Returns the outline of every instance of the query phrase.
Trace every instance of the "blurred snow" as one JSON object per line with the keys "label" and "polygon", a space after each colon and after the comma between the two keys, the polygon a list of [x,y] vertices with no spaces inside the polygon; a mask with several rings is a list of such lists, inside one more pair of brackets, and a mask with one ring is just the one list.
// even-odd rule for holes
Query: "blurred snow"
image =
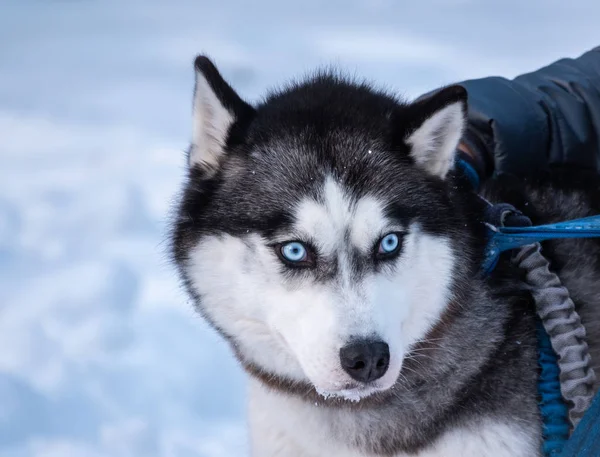
{"label": "blurred snow", "polygon": [[253,2],[70,0],[0,0],[0,348],[0,457],[187,457],[237,457],[247,454],[244,415],[244,377],[223,342],[192,311],[165,256],[165,223],[184,168],[184,152],[189,137],[193,56],[202,51],[213,56],[227,78],[247,99],[256,100],[266,88],[330,63],[413,97],[447,82],[493,74],[511,76],[536,68],[563,56],[575,56],[600,43],[600,3],[590,0],[570,4],[553,0],[482,2],[465,0],[400,3],[389,0],[284,3],[277,1]]}

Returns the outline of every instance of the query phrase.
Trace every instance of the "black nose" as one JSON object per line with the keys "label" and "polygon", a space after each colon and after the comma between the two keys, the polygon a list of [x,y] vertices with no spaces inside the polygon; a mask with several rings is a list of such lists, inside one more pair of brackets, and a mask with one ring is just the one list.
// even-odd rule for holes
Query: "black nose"
{"label": "black nose", "polygon": [[370,340],[359,340],[340,348],[340,358],[343,369],[355,380],[367,383],[373,381],[382,377],[388,369],[390,356],[389,351],[389,347],[385,342]]}

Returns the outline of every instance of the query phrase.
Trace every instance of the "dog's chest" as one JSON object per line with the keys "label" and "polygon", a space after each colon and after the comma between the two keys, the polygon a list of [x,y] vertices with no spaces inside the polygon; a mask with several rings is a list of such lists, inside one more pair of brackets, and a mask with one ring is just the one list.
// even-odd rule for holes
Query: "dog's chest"
{"label": "dog's chest", "polygon": [[[254,386],[251,391],[250,404],[250,423],[254,457],[375,457],[379,455],[361,450],[361,442],[377,439],[390,439],[396,434],[401,435],[405,429],[402,424],[392,421],[382,422],[367,414],[358,414],[348,411],[335,410],[304,402],[296,398],[265,391],[261,386]],[[535,457],[539,455],[539,435],[536,429],[490,417],[481,419],[477,422],[451,428],[433,441],[431,446],[416,453],[397,452],[393,457]]]}

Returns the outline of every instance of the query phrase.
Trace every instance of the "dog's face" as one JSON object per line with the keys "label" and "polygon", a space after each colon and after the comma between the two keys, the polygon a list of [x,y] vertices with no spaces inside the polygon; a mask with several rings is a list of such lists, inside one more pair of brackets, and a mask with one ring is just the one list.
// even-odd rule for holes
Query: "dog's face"
{"label": "dog's face", "polygon": [[189,178],[183,193],[173,235],[174,256],[189,291],[202,315],[229,340],[239,359],[250,372],[275,384],[313,388],[320,394],[354,400],[391,388],[398,380],[408,347],[424,338],[441,317],[452,298],[452,278],[457,256],[452,240],[453,212],[445,182],[464,124],[466,97],[464,90],[453,86],[414,104],[403,104],[384,94],[324,74],[273,95],[254,108],[244,102],[221,77],[209,60],[200,56],[196,62],[193,141],[189,156]]}

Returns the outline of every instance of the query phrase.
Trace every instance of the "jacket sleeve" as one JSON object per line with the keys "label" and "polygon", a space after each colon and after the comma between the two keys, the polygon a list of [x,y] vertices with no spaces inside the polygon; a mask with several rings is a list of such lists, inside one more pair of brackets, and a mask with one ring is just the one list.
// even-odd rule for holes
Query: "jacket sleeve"
{"label": "jacket sleeve", "polygon": [[522,75],[512,80],[496,77],[471,80],[461,83],[469,93],[469,125],[463,141],[470,147],[481,152],[487,164],[487,172],[520,174],[547,169],[554,165],[570,165],[600,171],[600,46],[575,59],[563,59],[534,72]]}

